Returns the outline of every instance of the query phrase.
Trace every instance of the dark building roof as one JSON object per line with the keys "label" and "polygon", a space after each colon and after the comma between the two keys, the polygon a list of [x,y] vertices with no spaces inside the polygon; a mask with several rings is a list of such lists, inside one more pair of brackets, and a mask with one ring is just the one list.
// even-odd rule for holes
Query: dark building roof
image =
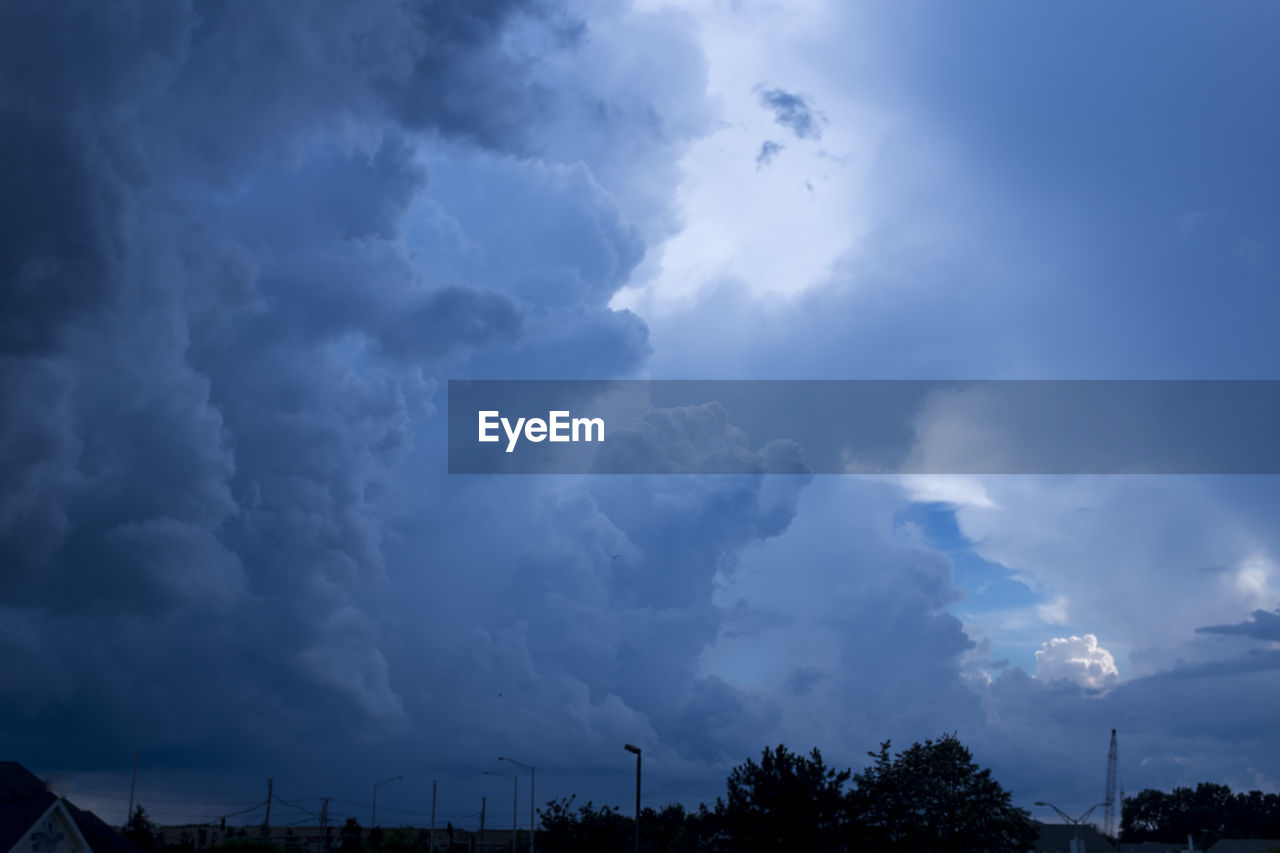
{"label": "dark building roof", "polygon": [[0,762],[0,851],[8,851],[21,839],[57,799],[36,776],[16,762]]}
{"label": "dark building roof", "polygon": [[1116,853],[1115,845],[1091,826],[1086,825],[1078,826],[1036,822],[1036,828],[1040,831],[1034,850],[1038,853],[1068,853],[1071,849],[1071,840],[1078,838],[1086,853]]}
{"label": "dark building roof", "polygon": [[[3,761],[0,765],[0,853],[7,851],[20,841],[37,821],[59,798],[49,790],[41,780],[17,762]],[[64,800],[64,804],[79,830],[94,853],[141,853],[138,848],[91,812],[83,810]]]}
{"label": "dark building roof", "polygon": [[120,833],[91,812],[78,808],[68,801],[64,801],[82,834],[94,853],[141,853],[140,849]]}

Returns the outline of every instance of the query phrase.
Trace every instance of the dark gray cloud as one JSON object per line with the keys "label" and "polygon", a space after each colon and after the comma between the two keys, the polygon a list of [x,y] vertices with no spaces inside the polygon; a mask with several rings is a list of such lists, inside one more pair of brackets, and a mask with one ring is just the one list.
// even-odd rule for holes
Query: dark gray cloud
{"label": "dark gray cloud", "polygon": [[808,475],[800,446],[789,440],[773,440],[757,450],[752,449],[749,435],[729,422],[727,411],[721,403],[714,402],[677,408],[646,411],[634,425],[630,423],[613,431],[594,459],[594,471],[643,471],[657,473],[716,473],[770,475]]}
{"label": "dark gray cloud", "polygon": [[1272,612],[1258,610],[1253,612],[1250,619],[1236,624],[1219,625],[1202,627],[1197,629],[1197,633],[1244,637],[1264,641],[1280,641],[1280,610]]}
{"label": "dark gray cloud", "polygon": [[[760,90],[760,104],[773,111],[775,121],[782,126],[790,128],[797,137],[803,139],[820,139],[823,127],[827,121],[826,116],[815,108],[808,97],[786,91],[780,88]],[[763,146],[760,154],[766,153]]]}
{"label": "dark gray cloud", "polygon": [[[1029,83],[1080,80],[1077,44],[1002,41],[1043,73],[1025,76],[962,56],[986,36],[935,44],[896,17],[883,43],[924,61],[909,103],[939,107],[965,150],[989,152],[976,183],[928,184],[934,162],[920,144],[880,153],[870,191],[877,205],[875,248],[837,266],[830,284],[764,311],[727,285],[655,332],[637,314],[607,307],[656,244],[679,228],[674,188],[686,145],[712,126],[705,60],[678,12],[633,15],[625,3],[599,4],[587,24],[549,3],[359,3],[6,4],[0,12],[0,277],[0,747],[42,771],[119,767],[105,742],[141,746],[143,792],[241,793],[271,775],[283,792],[367,796],[367,780],[405,772],[402,804],[425,802],[435,773],[458,814],[471,811],[477,769],[501,752],[539,763],[539,793],[628,792],[619,744],[641,742],[653,774],[710,780],[696,796],[715,797],[727,765],[778,739],[855,765],[884,736],[900,741],[955,729],[1020,797],[1064,800],[1099,786],[1107,729],[1120,725],[1128,786],[1239,776],[1275,748],[1275,664],[1270,652],[1185,666],[1096,695],[1038,681],[1011,665],[987,688],[966,668],[976,648],[951,610],[959,596],[947,557],[890,536],[897,497],[763,471],[802,472],[792,448],[753,449],[717,412],[671,412],[648,426],[681,434],[687,454],[732,453],[746,473],[731,477],[449,479],[444,473],[440,383],[454,376],[611,377],[654,371],[722,377],[1007,375],[1007,368],[1107,375],[1125,363],[1136,373],[1239,375],[1263,369],[1272,295],[1266,184],[1273,138],[1263,63],[1168,63],[1165,72],[1202,74],[1181,92],[1105,85],[1129,51],[1102,51],[1088,96]],[[825,120],[808,98],[774,88],[760,102],[799,138],[819,138]],[[1049,209],[993,204],[1032,174],[1091,189]],[[1204,632],[1267,640],[1271,615]],[[1186,240],[1180,211],[1231,210]],[[1131,124],[1139,101],[1164,117],[1151,132]],[[1087,134],[1097,104],[1116,121],[1114,134]],[[1231,330],[1229,347],[1187,347],[1215,329]],[[1143,227],[1121,233],[1098,209],[1119,210]],[[1201,280],[1217,281],[1232,298],[1198,299]],[[955,26],[1000,32],[979,15]]]}
{"label": "dark gray cloud", "polygon": [[[768,702],[698,671],[698,656],[719,629],[714,582],[744,548],[786,529],[805,479],[781,486],[761,478],[500,488],[444,478],[437,391],[448,375],[630,375],[649,354],[647,328],[637,315],[607,305],[645,255],[647,233],[672,231],[660,188],[675,179],[677,156],[703,120],[697,56],[672,20],[646,24],[651,38],[689,60],[653,96],[681,99],[678,110],[658,111],[632,94],[624,109],[565,82],[594,75],[546,70],[548,52],[573,56],[586,31],[561,9],[526,3],[388,3],[292,9],[282,4],[137,4],[107,14],[44,3],[6,6],[0,98],[11,221],[0,254],[5,279],[0,437],[0,560],[7,566],[0,635],[5,750],[39,767],[76,771],[111,762],[101,743],[135,743],[175,788],[207,795],[211,779],[270,761],[295,772],[354,777],[408,752],[446,768],[488,757],[498,743],[581,762],[591,743],[639,739],[677,764],[713,762],[751,748],[777,714]],[[629,152],[585,165],[581,149],[614,148],[623,138]],[[646,219],[636,225],[618,200],[627,197]]]}

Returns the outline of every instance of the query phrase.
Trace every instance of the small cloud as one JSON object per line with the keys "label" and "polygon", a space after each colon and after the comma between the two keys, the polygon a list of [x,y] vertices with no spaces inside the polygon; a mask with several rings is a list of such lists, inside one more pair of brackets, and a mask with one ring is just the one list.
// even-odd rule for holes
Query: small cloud
{"label": "small cloud", "polygon": [[775,88],[763,91],[760,96],[761,104],[774,112],[775,121],[783,126],[788,127],[800,138],[821,139],[822,127],[827,120],[825,115],[814,108],[806,97]]}
{"label": "small cloud", "polygon": [[1054,638],[1043,644],[1036,652],[1036,678],[1043,681],[1069,681],[1091,689],[1100,689],[1114,685],[1119,677],[1112,653],[1098,645],[1097,637],[1092,634],[1062,638]]}
{"label": "small cloud", "polygon": [[1060,596],[1051,601],[1036,605],[1036,613],[1039,619],[1049,624],[1056,625],[1065,625],[1069,622],[1068,601]]}
{"label": "small cloud", "polygon": [[780,143],[770,140],[766,140],[762,144],[755,161],[756,163],[757,171],[768,166],[777,155],[783,150],[784,146]]}
{"label": "small cloud", "polygon": [[1225,217],[1225,211],[1214,209],[1186,211],[1177,217],[1176,224],[1179,235],[1184,239],[1192,238]]}

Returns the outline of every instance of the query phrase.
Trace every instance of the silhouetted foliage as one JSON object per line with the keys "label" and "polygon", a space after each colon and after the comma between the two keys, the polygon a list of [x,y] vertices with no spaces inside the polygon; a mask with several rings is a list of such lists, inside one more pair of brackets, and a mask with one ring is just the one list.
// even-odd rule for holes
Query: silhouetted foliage
{"label": "silhouetted foliage", "polygon": [[[933,741],[918,743],[894,757],[887,742],[882,744],[873,764],[860,774],[828,767],[817,749],[807,755],[792,753],[784,746],[764,749],[759,762],[750,759],[734,768],[727,781],[727,796],[710,809],[704,805],[692,812],[679,805],[644,809],[641,816],[641,853],[763,853],[775,851],[966,851],[1025,851],[1032,847],[1038,835],[1026,812],[1012,807],[1010,796],[952,734]],[[616,807],[588,805],[574,808],[574,797],[551,801],[540,812],[539,849],[551,853],[584,853],[588,851],[629,851],[633,842],[634,822]]]}
{"label": "silhouetted foliage", "polygon": [[207,851],[221,853],[283,853],[282,847],[263,839],[243,838],[239,838],[221,842],[206,848]]}
{"label": "silhouetted foliage", "polygon": [[379,853],[422,853],[428,849],[428,838],[426,832],[410,826],[402,826],[381,831],[376,848],[372,841],[372,831],[369,850],[375,850]]}
{"label": "silhouetted foliage", "polygon": [[718,813],[709,811],[705,805],[692,812],[678,804],[670,804],[658,810],[648,807],[643,809],[641,815],[641,853],[695,853],[706,849],[704,842],[715,835],[720,828],[721,817]]}
{"label": "silhouetted foliage", "polygon": [[345,853],[358,853],[363,850],[362,827],[354,817],[348,817],[342,827],[339,833],[339,849]]}
{"label": "silhouetted foliage", "polygon": [[1146,841],[1179,842],[1191,834],[1198,847],[1208,847],[1220,838],[1280,838],[1280,795],[1254,791],[1234,795],[1227,786],[1211,783],[1201,783],[1195,788],[1177,788],[1169,793],[1151,789],[1144,790],[1133,796],[1123,798],[1121,837],[1123,841]]}
{"label": "silhouetted foliage", "polygon": [[854,788],[849,797],[854,848],[884,851],[1025,851],[1033,845],[1038,835],[1025,811],[1012,807],[1010,795],[992,777],[988,769],[979,769],[968,749],[952,734],[915,744],[891,758],[889,741],[882,743],[878,753],[868,753],[876,760],[869,768],[854,777]]}
{"label": "silhouetted foliage", "polygon": [[574,796],[548,802],[547,807],[539,810],[540,825],[537,844],[538,848],[553,853],[591,853],[603,850],[621,850],[628,839],[634,839],[634,819],[622,815],[617,807],[606,806],[598,807],[590,802],[573,810]]}
{"label": "silhouetted foliage", "polygon": [[160,838],[155,825],[148,817],[143,805],[138,804],[129,818],[123,831],[124,836],[144,853],[154,853],[161,848]]}
{"label": "silhouetted foliage", "polygon": [[803,849],[813,852],[840,849],[846,820],[846,802],[843,787],[850,777],[850,770],[837,771],[826,766],[816,747],[807,757],[789,751],[780,744],[776,749],[764,748],[759,765],[749,759],[731,772],[727,783],[728,791],[722,814],[723,827],[733,839],[735,849],[746,852]]}
{"label": "silhouetted foliage", "polygon": [[[889,741],[882,744],[870,767],[857,775],[827,766],[819,750],[794,754],[782,745],[762,750],[759,762],[749,759],[733,769],[726,781],[726,796],[692,811],[679,804],[643,808],[640,824],[640,853],[772,853],[776,851],[837,852],[958,851],[1027,851],[1037,836],[1026,812],[1012,807],[1009,795],[952,734],[891,754]],[[575,796],[549,801],[538,813],[537,849],[542,853],[630,853],[636,830],[633,816],[614,805],[576,804]],[[336,833],[335,853],[427,853],[427,831],[410,827],[371,830],[366,839],[357,820],[349,817]],[[1206,791],[1200,809],[1224,808],[1228,801],[1240,805],[1234,815],[1276,815],[1280,810],[1277,796],[1255,793],[1232,800],[1226,788],[1216,793]],[[1144,792],[1136,799],[1151,803],[1150,827],[1162,826],[1186,796]],[[285,853],[265,840],[254,838],[226,842],[218,846],[228,853]],[[476,838],[447,822],[436,838],[446,849],[465,851]],[[175,853],[157,849],[155,832],[140,806],[129,824],[141,840],[153,839],[144,853]],[[1273,825],[1259,819],[1231,824],[1263,830]],[[520,850],[528,849],[529,834],[521,832]],[[1139,815],[1126,812],[1126,828]],[[1196,825],[1209,825],[1206,818],[1194,818]]]}

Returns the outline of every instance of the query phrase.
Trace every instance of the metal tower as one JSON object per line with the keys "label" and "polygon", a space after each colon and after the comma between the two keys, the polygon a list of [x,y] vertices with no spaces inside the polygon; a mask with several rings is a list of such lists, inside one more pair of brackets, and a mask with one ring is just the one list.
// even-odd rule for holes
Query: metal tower
{"label": "metal tower", "polygon": [[1117,837],[1117,829],[1115,825],[1117,784],[1117,767],[1118,763],[1116,730],[1112,729],[1107,763],[1104,823],[1103,830],[1104,834],[1113,838]]}

